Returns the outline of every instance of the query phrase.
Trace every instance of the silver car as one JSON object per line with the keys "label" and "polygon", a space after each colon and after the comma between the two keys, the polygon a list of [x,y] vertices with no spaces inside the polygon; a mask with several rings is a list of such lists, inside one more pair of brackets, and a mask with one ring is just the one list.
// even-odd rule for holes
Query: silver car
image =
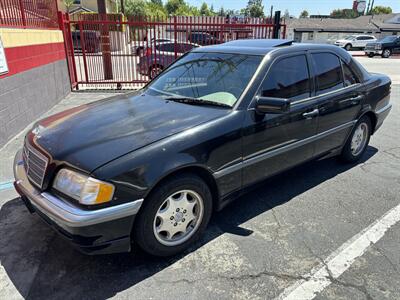
{"label": "silver car", "polygon": [[349,35],[342,39],[337,40],[334,44],[340,47],[344,48],[348,51],[352,49],[353,48],[357,48],[364,49],[367,44],[369,43],[376,42],[377,40],[374,36],[370,35]]}

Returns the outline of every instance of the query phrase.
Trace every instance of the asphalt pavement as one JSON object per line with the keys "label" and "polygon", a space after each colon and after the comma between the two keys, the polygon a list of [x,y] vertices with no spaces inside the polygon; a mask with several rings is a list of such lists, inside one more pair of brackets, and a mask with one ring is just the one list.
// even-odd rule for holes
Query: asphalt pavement
{"label": "asphalt pavement", "polygon": [[[334,159],[311,162],[268,180],[220,212],[214,215],[203,239],[182,255],[165,259],[151,257],[136,249],[133,253],[101,256],[86,256],[78,252],[49,228],[35,215],[30,215],[10,185],[12,156],[21,145],[21,134],[0,150],[0,299],[103,299],[107,298],[128,299],[275,299],[400,299],[400,212],[400,109],[398,105],[400,101],[400,60],[391,60],[360,58],[360,62],[373,72],[387,73],[393,79],[392,96],[393,109],[383,126],[373,137],[362,161],[356,164],[343,164]],[[57,110],[107,96],[98,94],[74,94],[51,111]]]}

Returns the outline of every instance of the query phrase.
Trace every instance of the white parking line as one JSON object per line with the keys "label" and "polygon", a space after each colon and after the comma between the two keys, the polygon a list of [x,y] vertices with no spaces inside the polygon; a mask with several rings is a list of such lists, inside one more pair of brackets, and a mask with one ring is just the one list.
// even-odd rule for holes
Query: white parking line
{"label": "white parking line", "polygon": [[308,274],[303,277],[307,279],[298,281],[286,289],[277,299],[284,300],[305,300],[312,299],[332,283],[332,279],[336,279],[348,269],[357,258],[363,255],[371,244],[374,244],[382,238],[388,229],[400,221],[400,205],[398,205],[386,213],[386,214],[359,233],[351,238],[329,256],[324,262],[324,264],[314,269]]}

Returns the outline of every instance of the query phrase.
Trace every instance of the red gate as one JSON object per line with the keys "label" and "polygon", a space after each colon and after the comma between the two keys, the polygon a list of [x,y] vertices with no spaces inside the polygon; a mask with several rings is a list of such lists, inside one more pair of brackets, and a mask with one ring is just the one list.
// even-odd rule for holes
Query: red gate
{"label": "red gate", "polygon": [[[60,15],[60,25],[63,31],[72,87],[78,89],[129,89],[141,87],[181,55],[195,47],[217,44],[237,39],[272,38],[275,28],[271,19],[252,18],[242,19],[227,19],[223,17],[179,17],[157,18],[126,18],[120,15],[112,15],[84,14],[75,19],[69,19],[67,15]],[[283,39],[286,35],[286,25],[281,23],[279,34]]]}

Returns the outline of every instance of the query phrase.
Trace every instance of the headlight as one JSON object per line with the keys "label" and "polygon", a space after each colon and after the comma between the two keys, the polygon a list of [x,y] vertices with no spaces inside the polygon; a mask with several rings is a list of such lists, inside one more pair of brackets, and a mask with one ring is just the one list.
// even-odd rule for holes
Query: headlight
{"label": "headlight", "polygon": [[58,173],[55,179],[53,186],[55,189],[69,196],[78,201],[82,204],[89,205],[98,204],[111,201],[113,197],[115,187],[112,184],[98,180],[71,170],[65,169],[61,169]]}
{"label": "headlight", "polygon": [[379,50],[383,47],[382,46],[381,44],[377,44],[375,47],[375,49]]}

